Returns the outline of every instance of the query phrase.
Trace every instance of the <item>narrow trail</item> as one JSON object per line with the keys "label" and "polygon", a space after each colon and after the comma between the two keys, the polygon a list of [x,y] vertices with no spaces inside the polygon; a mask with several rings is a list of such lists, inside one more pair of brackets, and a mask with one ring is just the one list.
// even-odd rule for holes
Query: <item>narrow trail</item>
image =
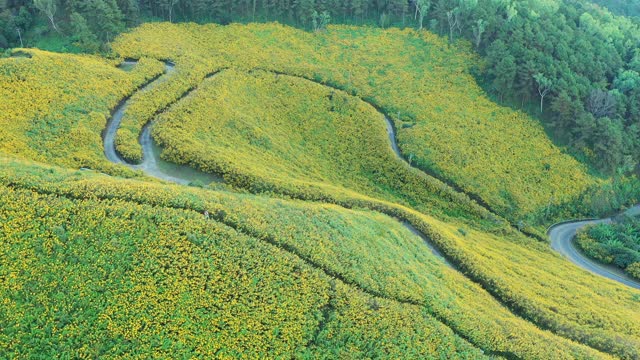
{"label": "narrow trail", "polygon": [[[256,70],[292,77],[309,81],[335,90],[344,92],[351,96],[356,98],[375,109],[383,118],[385,122],[385,128],[391,144],[391,148],[397,157],[420,176],[426,176],[436,180],[447,186],[457,193],[463,194],[476,203],[481,208],[502,219],[502,217],[498,216],[498,211],[488,203],[479,195],[463,188],[456,183],[444,177],[429,169],[413,165],[409,158],[406,157],[399,148],[397,141],[395,124],[387,112],[381,107],[374,103],[355,94],[351,91],[340,86],[324,81],[320,81],[304,75],[291,75],[284,72],[259,67],[254,70]],[[542,240],[537,234],[523,232],[527,235]],[[515,224],[510,225],[517,229]],[[503,220],[509,223],[506,219]]]}
{"label": "narrow trail", "polygon": [[430,244],[430,240],[421,232],[408,222],[404,221],[401,224],[405,227],[415,235],[421,238],[425,244],[429,247],[433,255],[442,260],[445,264],[451,268],[455,269],[454,265],[446,259],[446,257],[435,247]]}
{"label": "narrow trail", "polygon": [[[618,282],[624,285],[638,289],[640,289],[640,281],[633,279],[617,267],[600,263],[587,257],[575,246],[574,241],[576,235],[578,231],[586,226],[604,223],[612,223],[614,218],[596,219],[589,219],[560,223],[549,228],[548,235],[551,241],[551,247],[570,261],[576,265],[592,273]],[[623,213],[630,216],[636,215],[640,210],[640,204]]]}
{"label": "narrow trail", "polygon": [[[579,250],[574,247],[573,240],[577,231],[587,225],[605,222],[611,222],[612,218],[596,220],[580,220],[560,223],[551,227],[547,233],[551,241],[552,249],[564,256],[574,264],[590,272],[610,279],[634,288],[640,289],[640,282],[630,277],[617,267],[601,264],[582,255]],[[401,160],[407,165],[421,174],[429,176],[441,181],[457,192],[463,193],[482,207],[492,213],[496,214],[495,210],[478,195],[466,191],[458,185],[440,177],[430,171],[415,166],[407,159],[398,146],[394,122],[388,116],[380,107],[364,99],[359,99],[378,111],[383,117],[391,147],[397,158]],[[420,233],[417,229],[407,222],[402,222],[405,227],[424,240],[434,254],[443,259],[447,265],[453,268],[452,264],[443,256],[441,252],[430,243],[424,234]],[[305,77],[295,76],[337,90],[346,91],[336,86]],[[630,216],[640,216],[640,204],[629,209],[624,213]],[[263,70],[281,75],[292,76],[285,73]],[[536,234],[524,233],[527,235],[539,238]]]}

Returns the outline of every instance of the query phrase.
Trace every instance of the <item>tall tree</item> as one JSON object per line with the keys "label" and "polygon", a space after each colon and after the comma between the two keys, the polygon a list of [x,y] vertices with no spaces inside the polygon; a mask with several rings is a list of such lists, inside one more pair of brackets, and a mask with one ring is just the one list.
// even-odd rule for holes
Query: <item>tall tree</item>
{"label": "tall tree", "polygon": [[418,30],[422,30],[423,28],[423,22],[426,17],[427,17],[428,11],[430,7],[430,0],[416,0],[415,3],[415,17],[417,17],[418,21]]}
{"label": "tall tree", "polygon": [[316,32],[320,31],[325,30],[328,25],[330,21],[330,16],[328,11],[324,11],[320,13],[318,13],[314,10],[312,17],[312,23],[314,31]]}
{"label": "tall tree", "polygon": [[161,0],[160,5],[160,6],[168,15],[168,19],[166,19],[170,22],[173,22],[174,12],[175,5],[176,6],[179,2],[179,0]]}
{"label": "tall tree", "polygon": [[534,76],[534,78],[537,84],[537,90],[540,97],[540,111],[542,114],[543,110],[544,98],[548,95],[551,90],[553,86],[552,81],[540,73],[539,73]]}
{"label": "tall tree", "polygon": [[84,17],[83,16],[75,12],[71,14],[70,23],[74,40],[75,41],[75,45],[86,51],[91,52],[97,51],[99,47],[99,43],[98,39],[95,34],[92,33]]}
{"label": "tall tree", "polygon": [[134,26],[138,24],[140,20],[140,6],[143,1],[131,0],[117,0],[117,5],[119,9],[123,15],[127,26]]}
{"label": "tall tree", "polygon": [[596,121],[596,131],[593,138],[593,147],[600,160],[599,165],[605,171],[610,173],[614,172],[617,168],[623,164],[624,156],[624,143],[625,143],[623,127],[620,121],[611,119],[604,117]]}
{"label": "tall tree", "polygon": [[446,13],[447,17],[447,21],[449,26],[449,36],[450,42],[453,42],[454,38],[454,33],[455,31],[460,29],[460,10],[457,6]]}
{"label": "tall tree", "polygon": [[587,110],[596,118],[607,117],[611,117],[615,115],[616,103],[614,96],[611,92],[605,91],[598,89],[594,89],[591,93],[588,100],[587,105]]}
{"label": "tall tree", "polygon": [[50,22],[52,27],[56,32],[60,32],[57,26],[54,18],[57,8],[56,0],[34,0],[34,6],[46,15]]}
{"label": "tall tree", "polygon": [[100,40],[107,42],[112,40],[115,35],[121,32],[125,29],[124,17],[115,0],[80,0],[72,3],[73,10],[84,18],[92,33],[96,35]]}
{"label": "tall tree", "polygon": [[486,29],[486,22],[482,19],[478,19],[473,27],[474,45],[475,43],[476,49],[479,49],[482,40],[482,36],[484,33]]}

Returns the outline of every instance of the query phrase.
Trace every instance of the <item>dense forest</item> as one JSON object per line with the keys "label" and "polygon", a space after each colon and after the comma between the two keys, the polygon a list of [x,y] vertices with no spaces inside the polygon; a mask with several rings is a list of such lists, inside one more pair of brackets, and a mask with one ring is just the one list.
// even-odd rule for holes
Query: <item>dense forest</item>
{"label": "dense forest", "polygon": [[640,0],[593,0],[593,2],[600,5],[605,7],[614,13],[618,15],[631,16],[640,17]]}
{"label": "dense forest", "polygon": [[171,21],[220,22],[277,21],[309,29],[321,29],[329,23],[365,24],[384,27],[390,26],[424,28],[448,37],[452,41],[463,38],[468,40],[486,60],[486,70],[479,73],[487,89],[503,103],[540,115],[548,129],[558,141],[569,146],[573,154],[607,174],[633,171],[640,160],[640,34],[637,18],[612,15],[606,8],[620,14],[637,14],[638,2],[599,0],[597,4],[583,0],[374,0],[237,0],[0,0],[0,48],[41,46],[43,38],[49,47],[53,44],[73,44],[63,49],[89,52],[108,51],[110,41],[119,33],[144,21],[162,20]]}

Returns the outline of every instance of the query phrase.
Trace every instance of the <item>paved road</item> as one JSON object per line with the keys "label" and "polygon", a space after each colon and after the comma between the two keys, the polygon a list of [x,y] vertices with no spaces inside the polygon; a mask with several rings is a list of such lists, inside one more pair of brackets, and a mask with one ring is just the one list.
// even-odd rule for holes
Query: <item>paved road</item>
{"label": "paved road", "polygon": [[[116,134],[126,110],[129,105],[130,99],[126,99],[117,107],[108,123],[103,135],[104,151],[108,160],[114,163],[124,164],[130,168],[136,170],[140,170],[149,176],[170,182],[185,185],[198,181],[205,185],[212,182],[217,182],[221,180],[213,174],[208,174],[189,167],[166,162],[160,158],[160,150],[151,137],[151,129],[152,123],[147,124],[142,131],[139,141],[143,151],[143,161],[139,164],[132,164],[128,163],[116,152],[115,141]],[[174,71],[174,65],[170,63],[165,63],[165,74],[159,78],[143,87],[138,91],[146,91],[157,84],[158,82],[165,81]],[[131,65],[137,62],[124,62],[124,64]]]}
{"label": "paved road", "polygon": [[[548,234],[551,240],[551,245],[554,250],[562,255],[576,265],[594,274],[605,277],[636,289],[640,289],[640,281],[635,280],[628,276],[620,269],[614,266],[605,265],[588,258],[582,254],[574,245],[573,241],[576,235],[577,231],[585,226],[602,223],[612,223],[612,218],[610,218],[595,220],[584,220],[559,224],[554,226],[549,229]],[[624,212],[630,215],[634,215],[640,212],[640,204]]]}

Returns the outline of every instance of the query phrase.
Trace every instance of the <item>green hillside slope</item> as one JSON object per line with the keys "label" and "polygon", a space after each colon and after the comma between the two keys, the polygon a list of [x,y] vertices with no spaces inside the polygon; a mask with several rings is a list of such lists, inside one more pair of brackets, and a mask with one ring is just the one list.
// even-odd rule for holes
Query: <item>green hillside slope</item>
{"label": "green hillside slope", "polygon": [[91,56],[65,55],[29,49],[21,52],[15,51],[16,57],[0,58],[0,111],[3,115],[0,119],[0,150],[27,158],[72,167],[90,167],[113,170],[113,165],[104,159],[100,136],[111,110],[125,97],[132,93],[145,82],[160,74],[164,68],[158,60],[143,59],[129,72],[115,67],[121,60],[109,60]]}
{"label": "green hillside slope", "polygon": [[[119,57],[141,59],[132,69],[117,68],[122,61],[28,50],[32,57],[0,59],[0,94],[8,100],[0,132],[0,273],[0,357],[91,357],[402,358],[472,358],[545,359],[638,358],[640,354],[639,292],[586,272],[555,254],[545,242],[529,237],[510,225],[549,206],[573,199],[600,181],[587,175],[587,169],[553,145],[533,119],[490,102],[468,73],[477,61],[467,50],[450,46],[430,33],[333,26],[325,32],[307,33],[277,24],[216,26],[147,24],[113,42]],[[142,161],[142,128],[149,126],[166,159],[221,176],[225,184],[183,186],[156,179],[149,168],[110,163],[103,153],[101,134],[118,103],[130,96],[115,140],[119,155],[132,161]],[[173,61],[176,69],[163,72],[163,61]],[[85,75],[74,82],[68,79],[74,71]],[[153,81],[146,91],[135,90]],[[385,114],[394,126],[388,131]]]}
{"label": "green hillside slope", "polygon": [[[177,66],[176,81],[154,94],[147,94],[157,103],[169,104],[190,88],[197,86],[207,74],[230,67],[240,70],[263,69],[309,78],[343,89],[374,104],[388,114],[396,124],[400,149],[417,164],[457,184],[468,192],[476,194],[499,211],[519,218],[532,211],[573,198],[595,180],[585,174],[586,169],[553,145],[537,122],[521,113],[497,106],[487,98],[469,73],[476,60],[470,52],[450,47],[445,40],[430,34],[408,31],[345,27],[333,27],[328,31],[314,34],[274,24],[254,24],[239,26],[146,24],[129,34],[123,34],[113,46],[123,56],[137,58],[145,56],[176,61]],[[125,121],[123,136],[131,141],[125,149],[136,148],[136,136],[127,135],[127,131],[136,134],[150,118],[134,113],[129,118],[137,122],[130,125]],[[134,160],[141,156],[139,151],[121,151]]]}
{"label": "green hillside slope", "polygon": [[[339,351],[343,345],[372,357],[372,344],[389,343],[379,355],[390,356],[407,351],[416,357],[445,355],[447,351],[460,351],[453,357],[478,354],[461,336],[489,353],[545,358],[603,357],[594,351],[545,332],[516,317],[478,287],[434,257],[420,239],[392,219],[366,211],[345,210],[340,207],[161,185],[44,167],[3,159],[0,181],[4,200],[2,238],[3,266],[7,302],[1,307],[8,325],[4,342],[14,354],[40,353],[49,349],[92,355],[122,351],[122,355],[152,354],[156,345],[163,344],[158,354],[251,354],[273,356],[310,351],[316,354]],[[100,348],[75,349],[74,344],[86,337],[93,340],[108,339]],[[205,220],[201,209],[210,209],[215,220]],[[547,343],[555,344],[553,353],[542,348]],[[38,325],[48,330],[33,337]],[[95,326],[101,331],[88,336]],[[22,333],[17,342],[8,340]],[[379,326],[372,330],[366,324]],[[209,341],[211,335],[220,341]]]}

